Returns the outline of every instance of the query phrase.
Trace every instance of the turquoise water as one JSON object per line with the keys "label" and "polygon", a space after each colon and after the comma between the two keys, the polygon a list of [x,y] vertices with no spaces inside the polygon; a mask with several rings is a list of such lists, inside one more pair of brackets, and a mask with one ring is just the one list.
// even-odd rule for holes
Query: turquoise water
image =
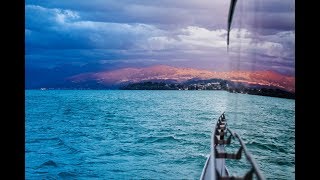
{"label": "turquoise water", "polygon": [[[147,91],[91,90],[82,91],[72,90],[48,91],[26,90],[26,165],[26,179],[199,179],[202,169],[210,150],[210,143],[211,129],[221,113],[225,111],[229,126],[242,137],[267,179],[294,179],[295,157],[295,110],[295,101],[287,99],[240,94],[236,94],[223,91]],[[233,175],[243,175],[249,168],[247,161],[244,157],[240,162],[227,161],[229,169]],[[236,146],[231,146],[230,151],[237,151]]]}

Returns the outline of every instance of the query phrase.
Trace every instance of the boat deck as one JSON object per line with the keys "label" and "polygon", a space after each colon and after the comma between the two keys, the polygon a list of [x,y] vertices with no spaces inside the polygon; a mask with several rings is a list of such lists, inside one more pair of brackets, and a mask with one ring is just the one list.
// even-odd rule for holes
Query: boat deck
{"label": "boat deck", "polygon": [[[242,140],[238,134],[234,133],[228,128],[227,129],[227,124],[224,112],[219,118],[216,124],[212,133],[211,142],[211,152],[207,159],[201,175],[200,180],[213,180],[222,179],[226,180],[231,179],[241,179],[249,180],[253,179],[254,173],[258,180],[263,180],[265,179],[262,175],[257,165],[249,152],[248,152],[246,147]],[[225,159],[233,159],[237,160],[241,159],[242,151],[243,151],[247,159],[251,164],[252,168],[242,177],[238,177],[230,176],[228,170],[226,166]],[[225,146],[231,144],[231,137],[239,139],[240,147],[237,153],[227,153],[225,150]],[[228,133],[230,135],[227,137]]]}

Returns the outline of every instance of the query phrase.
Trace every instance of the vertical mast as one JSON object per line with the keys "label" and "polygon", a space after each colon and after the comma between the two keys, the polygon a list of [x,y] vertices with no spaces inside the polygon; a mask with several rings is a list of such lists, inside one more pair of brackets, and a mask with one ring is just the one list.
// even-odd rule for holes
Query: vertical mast
{"label": "vertical mast", "polygon": [[229,47],[229,38],[231,26],[234,12],[237,0],[231,0],[230,6],[229,8],[228,21],[227,36],[227,47]]}

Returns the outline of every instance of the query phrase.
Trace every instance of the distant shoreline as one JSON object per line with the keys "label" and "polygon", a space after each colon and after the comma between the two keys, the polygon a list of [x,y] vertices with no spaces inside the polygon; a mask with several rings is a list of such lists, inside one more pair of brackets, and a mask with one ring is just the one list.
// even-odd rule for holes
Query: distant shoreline
{"label": "distant shoreline", "polygon": [[268,96],[273,97],[277,97],[291,99],[295,99],[295,93],[289,92],[278,88],[274,88],[262,86],[253,86],[245,85],[240,83],[236,83],[224,80],[215,80],[213,81],[191,81],[187,83],[181,84],[158,82],[148,82],[134,83],[130,84],[120,87],[120,90],[182,90],[184,91],[205,90],[209,91],[214,90],[222,90],[227,91],[233,93],[237,93],[255,95]]}
{"label": "distant shoreline", "polygon": [[231,93],[236,93],[243,94],[254,95],[270,97],[275,97],[280,98],[291,99],[295,100],[295,95],[294,93],[290,93],[290,95],[284,96],[282,95],[261,93],[254,93],[240,92],[236,92],[225,90],[181,90],[157,89],[152,89],[154,90],[146,89],[94,89],[86,88],[88,89],[83,88],[79,89],[71,88],[49,88],[45,90],[43,90],[36,88],[38,89],[24,89],[27,90],[36,90],[41,91],[62,90],[99,90],[103,90],[107,91],[111,90],[112,91],[116,90],[123,91],[144,91],[225,91]]}
{"label": "distant shoreline", "polygon": [[205,90],[203,91],[221,90],[233,93],[237,93],[244,94],[265,96],[291,99],[295,99],[295,93],[284,89],[281,89],[275,86],[268,86],[264,85],[235,82],[229,80],[219,79],[210,79],[204,80],[196,79],[192,79],[187,81],[182,82],[164,81],[148,81],[133,83],[129,83],[119,84],[111,86],[107,86],[103,84],[92,83],[79,85],[75,86],[76,85],[65,86],[61,85],[53,87],[42,87],[34,88],[32,89],[49,90],[177,90],[186,91]]}

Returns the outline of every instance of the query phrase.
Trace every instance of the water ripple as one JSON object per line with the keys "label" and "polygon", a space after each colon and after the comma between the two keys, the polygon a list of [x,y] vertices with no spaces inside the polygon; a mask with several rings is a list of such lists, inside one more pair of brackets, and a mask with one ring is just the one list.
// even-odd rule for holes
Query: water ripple
{"label": "water ripple", "polygon": [[[221,113],[225,111],[229,126],[240,135],[257,161],[267,179],[294,179],[295,135],[294,113],[295,104],[294,100],[229,93],[222,91],[31,91],[27,90],[26,98],[26,179],[187,179],[198,179],[210,150],[211,131],[214,123]],[[245,158],[240,161],[227,161],[227,165],[232,173],[240,175],[245,173],[249,166]],[[236,151],[239,146],[236,142],[230,151]]]}

